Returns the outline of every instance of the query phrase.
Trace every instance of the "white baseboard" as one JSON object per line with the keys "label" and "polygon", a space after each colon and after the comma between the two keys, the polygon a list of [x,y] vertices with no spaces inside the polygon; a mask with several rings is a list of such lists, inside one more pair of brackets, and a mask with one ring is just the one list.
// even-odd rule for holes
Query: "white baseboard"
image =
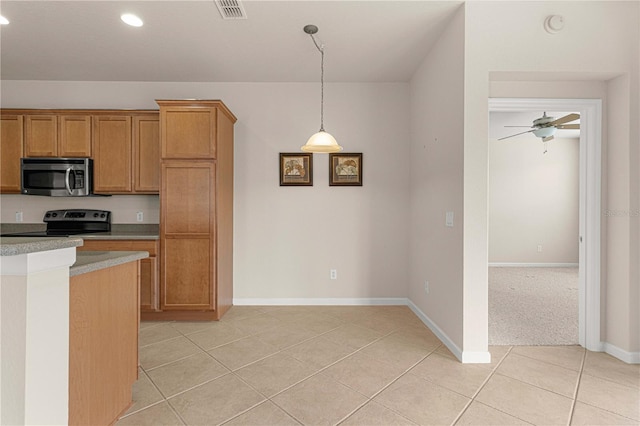
{"label": "white baseboard", "polygon": [[640,352],[629,352],[617,347],[617,346],[605,342],[603,345],[604,349],[604,352],[629,364],[640,364]]}
{"label": "white baseboard", "polygon": [[488,267],[542,267],[546,268],[557,267],[572,267],[576,268],[579,267],[579,263],[507,263],[492,262],[488,263]]}
{"label": "white baseboard", "polygon": [[458,360],[462,361],[462,350],[449,338],[447,334],[443,331],[420,309],[414,304],[411,300],[407,299],[407,304],[409,307],[430,330],[441,340],[454,355]]}
{"label": "white baseboard", "polygon": [[403,306],[408,304],[408,298],[234,298],[233,305],[254,306],[289,306],[293,305],[310,306],[335,305],[343,305],[364,306],[373,305],[377,306],[382,305],[398,305]]}

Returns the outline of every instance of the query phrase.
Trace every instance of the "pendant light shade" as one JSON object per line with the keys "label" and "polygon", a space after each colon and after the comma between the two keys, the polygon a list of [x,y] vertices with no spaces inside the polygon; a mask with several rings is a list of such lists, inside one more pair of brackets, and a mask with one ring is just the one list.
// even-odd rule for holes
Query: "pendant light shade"
{"label": "pendant light shade", "polygon": [[305,33],[310,35],[316,47],[321,54],[321,123],[319,132],[316,133],[310,137],[305,145],[301,147],[301,150],[305,152],[318,153],[330,153],[339,152],[343,149],[337,142],[333,136],[325,131],[323,126],[324,96],[324,46],[319,46],[313,35],[319,30],[316,25],[306,25],[303,29]]}
{"label": "pendant light shade", "polygon": [[340,146],[332,135],[324,131],[319,131],[310,137],[306,144],[302,148],[301,146],[302,151],[308,152],[325,153],[333,153],[342,151],[343,148]]}

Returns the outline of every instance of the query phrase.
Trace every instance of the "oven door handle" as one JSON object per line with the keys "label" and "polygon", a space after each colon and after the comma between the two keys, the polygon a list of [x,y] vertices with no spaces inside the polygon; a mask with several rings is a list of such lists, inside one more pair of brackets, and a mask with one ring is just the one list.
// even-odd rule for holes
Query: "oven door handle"
{"label": "oven door handle", "polygon": [[65,185],[69,195],[73,195],[73,192],[70,186],[70,175],[72,171],[72,168],[70,167],[66,169],[65,176]]}

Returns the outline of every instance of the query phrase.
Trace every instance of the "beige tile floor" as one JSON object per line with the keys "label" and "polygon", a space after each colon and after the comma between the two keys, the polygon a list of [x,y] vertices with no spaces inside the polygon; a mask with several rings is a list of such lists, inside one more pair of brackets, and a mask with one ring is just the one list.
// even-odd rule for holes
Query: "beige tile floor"
{"label": "beige tile floor", "polygon": [[119,420],[118,425],[334,425],[501,425],[524,424],[553,425],[640,425],[640,365],[628,365],[606,354],[590,352],[576,346],[538,347],[491,346],[492,364],[460,364],[442,343],[407,307],[393,306],[365,307],[326,306],[320,307],[239,307],[233,307],[220,322],[147,322],[140,324],[140,377],[134,387],[134,406]]}

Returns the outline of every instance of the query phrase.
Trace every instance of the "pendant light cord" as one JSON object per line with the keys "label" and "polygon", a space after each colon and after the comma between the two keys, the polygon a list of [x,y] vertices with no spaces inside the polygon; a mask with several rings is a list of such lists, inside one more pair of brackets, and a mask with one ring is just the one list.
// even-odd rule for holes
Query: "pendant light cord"
{"label": "pendant light cord", "polygon": [[324,46],[320,46],[316,40],[313,34],[309,34],[313,41],[316,47],[321,54],[321,122],[320,131],[322,132],[324,131],[323,122],[323,115],[324,93]]}

